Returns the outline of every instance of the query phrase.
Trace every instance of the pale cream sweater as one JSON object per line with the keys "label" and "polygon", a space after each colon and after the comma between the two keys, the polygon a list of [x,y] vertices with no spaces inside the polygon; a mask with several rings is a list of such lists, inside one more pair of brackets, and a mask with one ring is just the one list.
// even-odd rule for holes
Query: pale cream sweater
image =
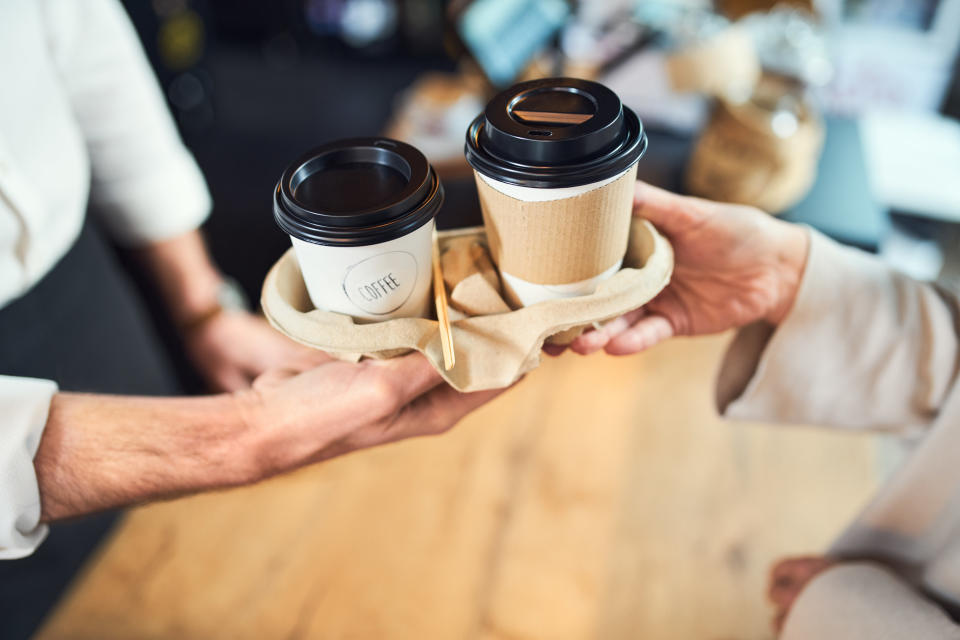
{"label": "pale cream sweater", "polygon": [[825,425],[852,430],[879,430],[911,436],[918,441],[905,463],[835,543],[830,553],[849,560],[811,580],[793,607],[781,637],[788,640],[960,638],[960,628],[943,610],[960,611],[960,342],[960,308],[956,294],[897,274],[869,255],[839,245],[812,231],[810,254],[795,305],[778,330],[753,325],[738,333],[722,366],[718,382],[718,405],[723,415],[738,419]]}

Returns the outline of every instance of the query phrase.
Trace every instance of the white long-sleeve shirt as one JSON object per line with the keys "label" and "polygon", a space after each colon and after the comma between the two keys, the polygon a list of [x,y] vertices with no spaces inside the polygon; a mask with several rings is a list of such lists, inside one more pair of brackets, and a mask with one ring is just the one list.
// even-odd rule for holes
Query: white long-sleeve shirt
{"label": "white long-sleeve shirt", "polygon": [[[198,227],[210,212],[210,198],[201,173],[181,141],[135,33],[121,5],[115,0],[3,0],[0,4],[0,158],[0,308],[26,292],[45,275],[70,248],[81,230],[89,197],[117,241],[133,246],[174,236]],[[40,512],[39,493],[32,463],[46,419],[50,401],[57,388],[55,382],[5,376],[0,369],[0,559],[27,556],[42,541],[46,529],[38,525]]]}

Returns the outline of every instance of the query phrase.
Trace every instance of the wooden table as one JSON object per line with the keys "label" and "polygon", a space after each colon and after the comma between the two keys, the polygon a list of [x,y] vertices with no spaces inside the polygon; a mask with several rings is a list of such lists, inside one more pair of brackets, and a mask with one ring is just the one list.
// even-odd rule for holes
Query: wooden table
{"label": "wooden table", "polygon": [[348,456],[252,487],[134,509],[37,637],[109,640],[113,638],[188,639],[231,638],[422,639],[760,639],[772,637],[764,591],[768,565],[780,555],[821,550],[857,510],[878,482],[875,442],[869,437],[802,428],[728,423],[714,415],[712,378],[729,336],[674,341],[632,358],[566,356],[548,360],[514,389],[442,437],[410,441]]}

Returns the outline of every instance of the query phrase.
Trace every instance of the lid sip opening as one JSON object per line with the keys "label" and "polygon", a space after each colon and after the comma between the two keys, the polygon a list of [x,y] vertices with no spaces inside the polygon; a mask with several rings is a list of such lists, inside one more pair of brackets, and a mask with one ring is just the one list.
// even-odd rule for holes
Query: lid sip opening
{"label": "lid sip opening", "polygon": [[512,119],[524,124],[542,124],[562,127],[582,124],[593,117],[597,110],[597,100],[573,87],[549,87],[520,93],[508,103],[507,110]]}

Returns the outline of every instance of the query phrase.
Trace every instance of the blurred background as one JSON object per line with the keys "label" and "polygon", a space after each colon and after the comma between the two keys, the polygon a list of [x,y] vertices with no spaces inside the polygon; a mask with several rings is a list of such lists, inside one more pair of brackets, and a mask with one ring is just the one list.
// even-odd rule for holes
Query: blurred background
{"label": "blurred background", "polygon": [[[764,595],[770,563],[789,553],[822,553],[901,458],[899,443],[889,437],[722,422],[713,403],[713,375],[730,335],[666,343],[638,357],[550,358],[517,387],[441,438],[410,441],[332,461],[258,486],[134,509],[51,617],[39,638],[549,638],[768,639],[774,636]],[[480,224],[475,188],[463,155],[465,128],[495,92],[519,80],[552,75],[578,76],[606,83],[642,117],[651,142],[638,170],[642,179],[673,190],[755,205],[874,253],[917,278],[960,277],[960,87],[957,58],[960,41],[960,0],[820,0],[776,4],[766,0],[154,0],[126,2],[185,139],[207,177],[216,207],[206,229],[216,260],[256,301],[265,273],[290,244],[273,220],[270,195],[286,164],[313,146],[344,136],[391,135],[421,148],[438,169],[447,193],[440,228]]]}
{"label": "blurred background", "polygon": [[960,218],[960,85],[957,80],[960,4],[957,0],[825,0],[775,4],[764,0],[602,0],[284,0],[268,3],[251,0],[156,0],[127,3],[185,137],[206,175],[217,207],[208,226],[217,259],[257,299],[263,274],[288,244],[271,220],[270,194],[285,165],[310,147],[341,136],[389,134],[415,144],[438,166],[450,198],[440,226],[475,224],[480,219],[462,151],[465,127],[495,91],[521,79],[560,74],[594,79],[609,85],[642,117],[652,140],[640,168],[641,177],[661,186],[723,200],[748,202],[818,227],[834,237],[883,254],[914,275],[931,278],[944,263],[941,242]]}

